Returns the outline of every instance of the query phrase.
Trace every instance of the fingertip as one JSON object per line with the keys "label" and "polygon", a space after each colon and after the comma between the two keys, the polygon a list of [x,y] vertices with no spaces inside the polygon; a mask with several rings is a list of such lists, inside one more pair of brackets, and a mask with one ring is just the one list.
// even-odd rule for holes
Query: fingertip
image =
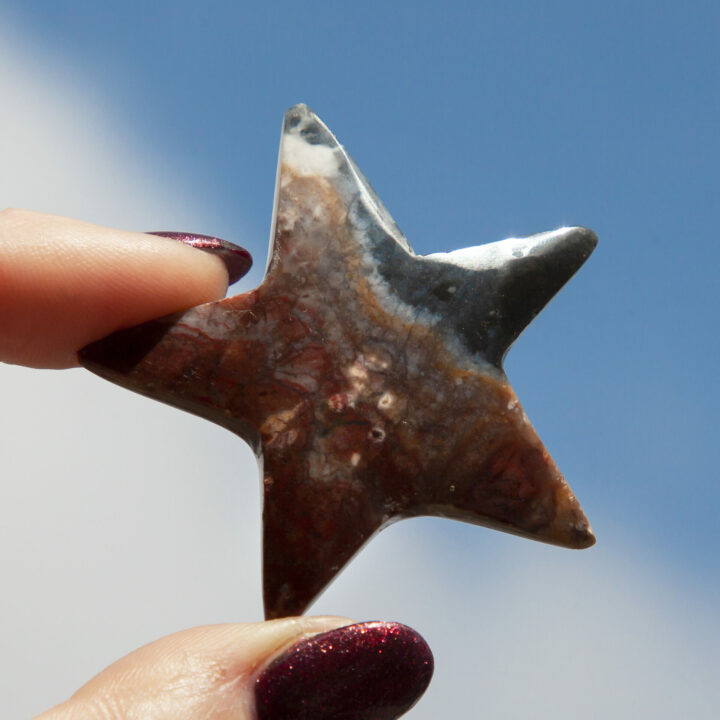
{"label": "fingertip", "polygon": [[[80,348],[117,330],[224,297],[229,280],[250,266],[249,254],[241,248],[215,238],[199,250],[190,243],[143,233],[114,230],[64,218],[21,210],[0,212],[0,361],[35,367],[60,368],[77,366],[76,353]],[[183,233],[175,233],[185,239],[202,237]]]}
{"label": "fingertip", "polygon": [[330,720],[341,717],[356,720],[394,720],[413,706],[426,690],[433,672],[432,654],[419,633],[399,623],[377,622],[354,624],[346,617],[323,616],[285,618],[261,623],[206,626],[180,632],[144,646],[112,665],[80,689],[64,707],[71,713],[96,706],[99,699],[114,711],[113,717],[135,717],[139,711],[143,717],[183,717],[207,720],[288,720]]}
{"label": "fingertip", "polygon": [[222,262],[227,274],[227,285],[232,285],[245,275],[246,275],[252,265],[252,259],[250,253],[244,248],[234,243],[212,236],[172,231],[154,231],[148,234],[175,240],[193,248],[199,249],[217,258]]}
{"label": "fingertip", "polygon": [[426,642],[417,632],[400,623],[368,622],[341,627],[303,639],[276,657],[259,675],[255,685],[257,717],[261,720],[281,720],[291,717],[300,719],[329,720],[342,717],[357,720],[393,720],[408,711],[419,699],[428,687],[434,668],[433,656]]}

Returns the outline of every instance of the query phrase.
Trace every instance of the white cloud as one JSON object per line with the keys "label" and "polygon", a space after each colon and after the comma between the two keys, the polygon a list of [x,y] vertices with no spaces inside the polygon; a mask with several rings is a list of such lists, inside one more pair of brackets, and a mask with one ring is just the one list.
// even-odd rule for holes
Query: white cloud
{"label": "white cloud", "polygon": [[[3,439],[3,500],[0,518],[0,565],[4,577],[0,602],[0,694],[7,717],[26,717],[63,699],[100,668],[136,646],[168,632],[201,623],[260,618],[260,568],[259,485],[254,459],[241,441],[207,423],[108,386],[81,370],[55,373],[0,366],[0,435]],[[316,606],[315,611],[404,620],[426,633],[439,663],[431,692],[409,717],[568,718],[711,718],[718,707],[718,620],[702,602],[622,549],[608,543],[586,553],[571,553],[432,520],[398,524],[372,542]],[[0,23],[0,158],[0,204],[34,208],[130,228],[166,226],[205,227],[209,214],[160,162],[123,139],[123,118],[114,118],[57,59],[45,57]]]}
{"label": "white cloud", "polygon": [[0,203],[4,206],[20,206],[130,229],[164,227],[169,220],[180,224],[176,229],[190,229],[183,224],[211,219],[209,207],[202,207],[173,171],[172,164],[153,156],[151,149],[131,143],[128,128],[133,127],[133,118],[120,117],[114,108],[101,105],[89,86],[85,86],[59,58],[44,54],[41,43],[11,32],[6,21],[0,21],[0,90],[3,110],[0,114]]}

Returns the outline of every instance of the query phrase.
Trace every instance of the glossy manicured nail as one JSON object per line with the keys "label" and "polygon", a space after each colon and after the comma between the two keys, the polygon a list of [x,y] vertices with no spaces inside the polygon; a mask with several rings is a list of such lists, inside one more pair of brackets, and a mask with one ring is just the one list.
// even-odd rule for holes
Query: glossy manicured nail
{"label": "glossy manicured nail", "polygon": [[311,637],[296,644],[273,661],[256,680],[257,720],[392,720],[402,715],[414,705],[427,688],[433,673],[433,658],[429,647],[420,635],[406,626],[396,623],[370,622],[344,627]]}
{"label": "glossy manicured nail", "polygon": [[185,244],[213,254],[220,258],[225,264],[229,277],[229,285],[233,284],[247,273],[252,264],[251,255],[246,249],[224,240],[210,236],[179,232],[156,231],[148,233],[180,241]]}

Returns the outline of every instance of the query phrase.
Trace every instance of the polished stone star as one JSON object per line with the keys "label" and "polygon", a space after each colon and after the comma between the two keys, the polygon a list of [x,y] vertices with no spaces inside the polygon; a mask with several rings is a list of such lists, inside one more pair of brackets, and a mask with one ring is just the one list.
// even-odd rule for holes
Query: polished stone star
{"label": "polished stone star", "polygon": [[416,255],[344,148],[307,106],[297,105],[286,113],[282,134],[269,266],[263,283],[252,291],[120,332],[81,351],[81,362],[92,371],[121,385],[214,421],[243,437],[262,459],[264,494],[264,597],[267,617],[301,614],[369,538],[396,519],[427,514],[457,519],[572,548],[590,547],[595,540],[580,506],[530,424],[502,370],[502,360],[512,342],[593,251],[597,237],[589,230],[574,227],[442,254]]}

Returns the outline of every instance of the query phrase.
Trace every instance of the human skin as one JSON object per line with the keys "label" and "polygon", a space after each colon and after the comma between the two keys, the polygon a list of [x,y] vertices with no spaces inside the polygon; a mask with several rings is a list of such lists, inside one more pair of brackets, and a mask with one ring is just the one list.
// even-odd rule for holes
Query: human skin
{"label": "human skin", "polygon": [[37,716],[37,720],[164,720],[255,720],[254,681],[260,670],[285,649],[305,637],[348,624],[348,620],[339,618],[291,618],[255,624],[231,624],[194,628],[162,638],[131,653],[105,669],[60,705]]}

